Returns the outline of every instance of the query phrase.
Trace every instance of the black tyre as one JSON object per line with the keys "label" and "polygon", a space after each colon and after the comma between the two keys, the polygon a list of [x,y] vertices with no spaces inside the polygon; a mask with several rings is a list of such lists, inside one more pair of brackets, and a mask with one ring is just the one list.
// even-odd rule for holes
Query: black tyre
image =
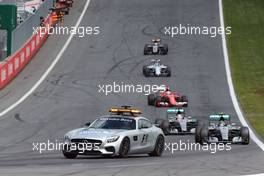
{"label": "black tyre", "polygon": [[168,54],[169,48],[167,44],[164,44],[164,52],[163,53],[164,55]]}
{"label": "black tyre", "polygon": [[183,95],[181,99],[182,102],[186,102],[187,103],[182,106],[184,107],[188,107],[188,101],[187,96]]}
{"label": "black tyre", "polygon": [[167,77],[170,77],[171,75],[171,68],[169,67],[167,67]]}
{"label": "black tyre", "polygon": [[155,105],[156,98],[154,94],[150,94],[149,96],[148,94],[148,105],[153,106]]}
{"label": "black tyre", "polygon": [[143,67],[143,75],[146,76],[147,68],[147,66],[145,64]]}
{"label": "black tyre", "polygon": [[182,102],[188,102],[187,96],[183,95],[181,99]]}
{"label": "black tyre", "polygon": [[73,159],[77,157],[78,156],[78,152],[76,151],[70,151],[64,150],[62,151],[65,158],[69,159]]}
{"label": "black tyre", "polygon": [[145,55],[149,55],[148,47],[149,46],[145,45],[143,54]]}
{"label": "black tyre", "polygon": [[146,69],[145,75],[146,77],[150,77],[151,75],[151,73],[149,69]]}
{"label": "black tyre", "polygon": [[161,122],[161,126],[160,126],[164,133],[164,135],[169,135],[170,133],[170,125],[168,120],[164,120]]}
{"label": "black tyre", "polygon": [[157,107],[158,107],[158,102],[162,102],[163,101],[162,97],[158,96],[156,96],[154,105]]}
{"label": "black tyre", "polygon": [[175,97],[175,98],[177,102],[181,102],[181,98],[179,97]]}
{"label": "black tyre", "polygon": [[200,143],[202,145],[206,143],[208,143],[208,130],[206,126],[203,126],[200,133],[201,138]]}
{"label": "black tyre", "polygon": [[161,135],[159,135],[156,141],[154,150],[150,153],[149,152],[149,156],[157,156],[155,157],[161,156],[164,150],[165,142],[165,140],[163,136]]}
{"label": "black tyre", "polygon": [[130,142],[129,138],[125,137],[121,143],[119,151],[119,157],[122,158],[126,157],[128,155],[130,148]]}
{"label": "black tyre", "polygon": [[248,127],[241,127],[241,132],[242,144],[244,145],[248,145],[250,140],[249,130]]}
{"label": "black tyre", "polygon": [[195,129],[195,142],[197,143],[201,143],[201,129],[202,129],[204,124],[200,121],[199,120]]}

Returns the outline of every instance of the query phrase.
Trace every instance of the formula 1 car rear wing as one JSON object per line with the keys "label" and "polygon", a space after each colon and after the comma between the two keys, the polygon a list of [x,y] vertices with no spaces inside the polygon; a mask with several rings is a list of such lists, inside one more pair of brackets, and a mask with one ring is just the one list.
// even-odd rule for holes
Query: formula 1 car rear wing
{"label": "formula 1 car rear wing", "polygon": [[168,108],[166,112],[169,113],[174,114],[178,114],[178,113],[182,114],[186,111],[184,109],[180,108],[169,108],[169,110]]}
{"label": "formula 1 car rear wing", "polygon": [[220,121],[222,119],[225,121],[230,121],[230,115],[226,114],[213,114],[215,115],[210,115],[209,117],[209,121]]}

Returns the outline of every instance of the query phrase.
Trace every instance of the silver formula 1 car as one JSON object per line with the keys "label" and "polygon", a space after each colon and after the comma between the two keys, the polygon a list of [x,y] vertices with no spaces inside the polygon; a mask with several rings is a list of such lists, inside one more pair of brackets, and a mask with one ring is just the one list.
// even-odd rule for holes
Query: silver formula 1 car
{"label": "silver formula 1 car", "polygon": [[201,144],[208,143],[238,143],[245,144],[245,145],[249,144],[250,138],[249,131],[248,127],[240,126],[236,125],[235,123],[231,123],[231,119],[230,121],[231,116],[227,114],[221,113],[217,114],[211,115],[209,117],[209,126],[203,125],[198,125],[196,131],[195,140],[196,142]]}
{"label": "silver formula 1 car", "polygon": [[93,155],[114,156],[125,157],[130,154],[148,154],[151,156],[161,156],[163,152],[165,143],[164,135],[162,130],[154,125],[147,119],[143,117],[139,116],[140,112],[139,110],[130,108],[129,106],[122,106],[122,108],[111,108],[110,110],[111,114],[103,116],[98,118],[92,123],[86,124],[87,126],[73,130],[65,134],[64,139],[63,155],[67,158],[75,158],[79,155]]}
{"label": "silver formula 1 car", "polygon": [[153,38],[150,44],[146,44],[144,48],[144,55],[156,55],[154,54],[166,55],[168,52],[168,46],[167,44],[163,44],[161,43],[161,39],[159,38],[155,38],[154,40]]}
{"label": "silver formula 1 car", "polygon": [[161,128],[164,132],[165,135],[174,134],[194,134],[198,123],[198,121],[196,118],[188,116],[185,114],[185,110],[182,108],[170,108],[166,110],[166,119],[157,119],[155,120],[155,124]]}
{"label": "silver formula 1 car", "polygon": [[147,65],[143,66],[143,75],[146,77],[151,77],[149,76],[158,77],[170,77],[171,75],[171,71],[170,67],[162,64],[160,60],[161,59],[152,59],[150,65]]}

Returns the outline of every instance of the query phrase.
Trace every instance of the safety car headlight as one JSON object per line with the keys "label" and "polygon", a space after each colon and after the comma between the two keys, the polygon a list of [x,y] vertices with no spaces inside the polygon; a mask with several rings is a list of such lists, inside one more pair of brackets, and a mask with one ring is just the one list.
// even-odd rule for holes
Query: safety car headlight
{"label": "safety car headlight", "polygon": [[119,136],[113,136],[109,138],[107,138],[106,142],[109,143],[116,142],[119,138]]}

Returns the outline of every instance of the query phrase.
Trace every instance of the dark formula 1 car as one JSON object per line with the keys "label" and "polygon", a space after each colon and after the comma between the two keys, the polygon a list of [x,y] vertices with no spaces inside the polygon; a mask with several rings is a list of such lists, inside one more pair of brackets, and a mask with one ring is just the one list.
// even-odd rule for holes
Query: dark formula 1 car
{"label": "dark formula 1 car", "polygon": [[235,123],[231,123],[231,116],[227,114],[220,113],[218,114],[210,115],[209,118],[209,126],[203,125],[198,126],[196,131],[195,140],[196,142],[201,144],[208,143],[238,143],[245,144],[245,145],[249,144],[250,138],[249,131],[248,127],[240,126],[236,125]]}
{"label": "dark formula 1 car", "polygon": [[172,134],[194,134],[198,123],[198,120],[195,118],[188,116],[186,116],[185,111],[184,109],[173,108],[169,108],[166,112],[166,119],[157,119],[155,120],[155,124],[162,129],[165,135]]}
{"label": "dark formula 1 car", "polygon": [[154,54],[166,55],[168,52],[168,45],[166,44],[161,44],[161,39],[157,38],[156,39],[152,39],[151,43],[150,44],[146,44],[144,48],[144,55],[153,55],[151,54],[156,55]]}
{"label": "dark formula 1 car", "polygon": [[143,73],[145,77],[155,76],[158,77],[170,77],[171,75],[171,71],[170,67],[162,64],[160,60],[161,59],[152,59],[150,65],[147,65],[143,66]]}
{"label": "dark formula 1 car", "polygon": [[159,90],[158,92],[148,95],[148,105],[158,107],[187,107],[188,105],[188,100],[186,96],[184,95],[180,95],[179,93],[172,91],[167,87],[165,90]]}

